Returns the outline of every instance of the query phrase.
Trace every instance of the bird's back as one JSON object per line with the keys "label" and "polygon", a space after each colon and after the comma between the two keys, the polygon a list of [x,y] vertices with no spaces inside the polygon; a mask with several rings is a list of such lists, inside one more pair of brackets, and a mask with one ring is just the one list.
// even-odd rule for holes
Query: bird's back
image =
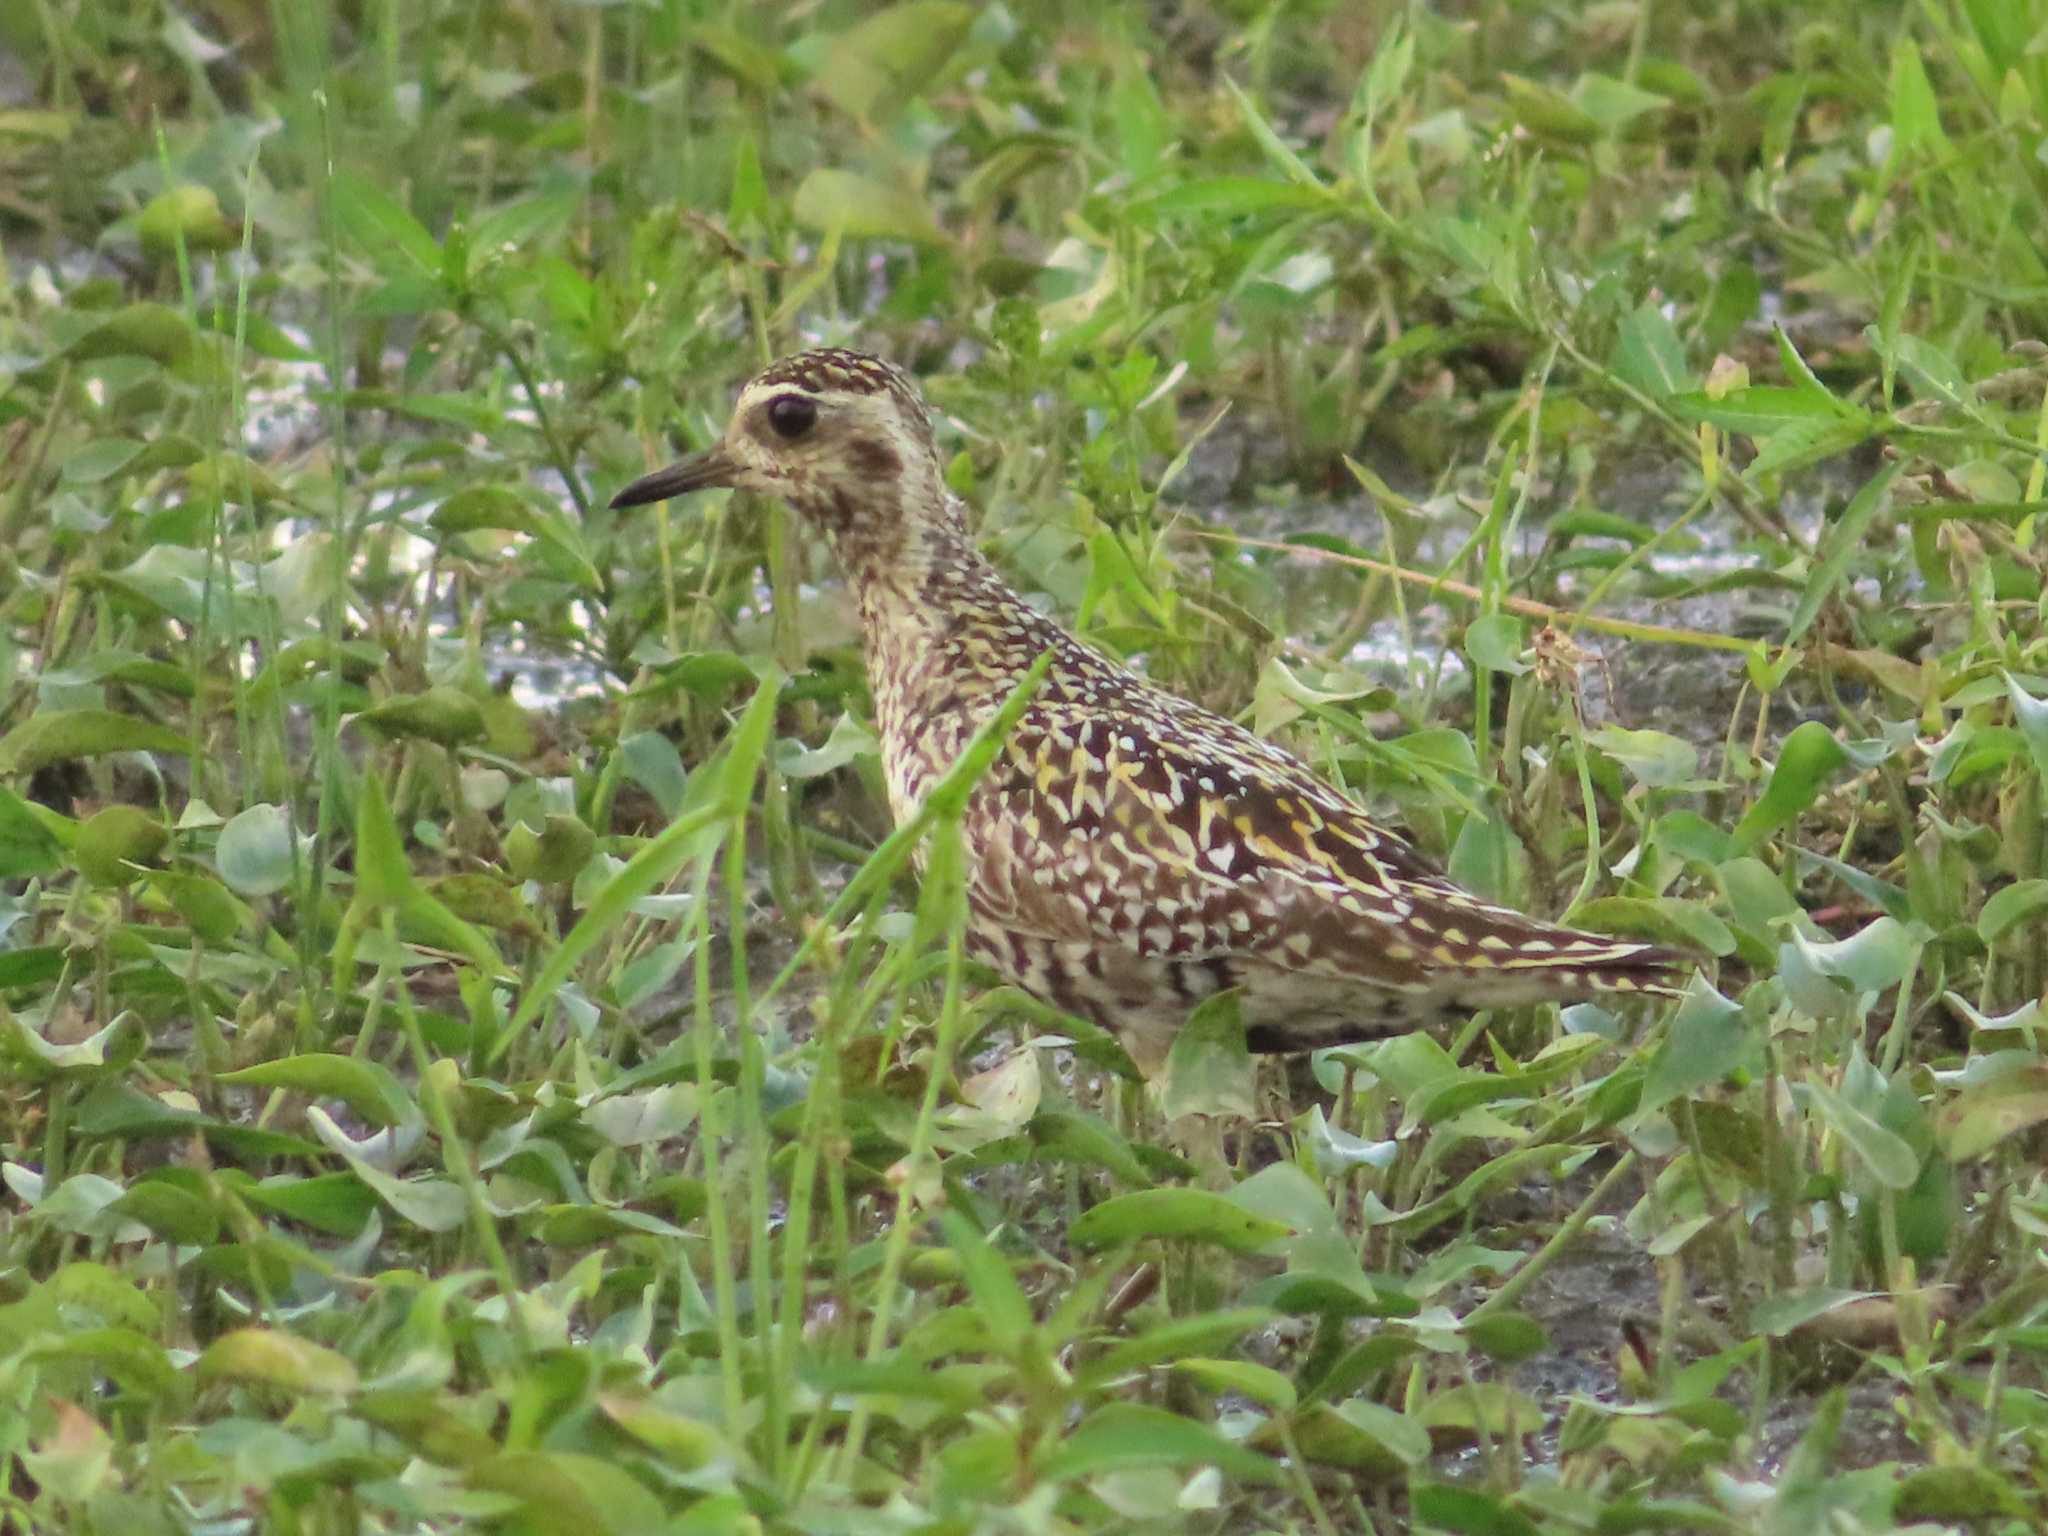
{"label": "bird's back", "polygon": [[1452,884],[1415,851],[1287,751],[1107,660],[1025,604],[977,555],[924,584],[896,633],[870,621],[870,659],[890,780],[899,818],[946,768],[1043,650],[1055,652],[1050,669],[970,802],[964,826],[974,947],[980,956],[1035,995],[1148,1045],[1133,1056],[1159,1056],[1191,1005],[1223,987],[1238,987],[1253,1048],[1288,1051],[1384,1035],[1480,1008],[1671,988],[1680,959],[1650,943],[1576,932],[1482,900]]}

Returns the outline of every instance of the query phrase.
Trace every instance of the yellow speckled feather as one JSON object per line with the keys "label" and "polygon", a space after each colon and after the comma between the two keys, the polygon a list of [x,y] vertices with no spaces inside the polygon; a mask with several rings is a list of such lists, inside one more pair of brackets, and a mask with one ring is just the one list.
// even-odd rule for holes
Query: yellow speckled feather
{"label": "yellow speckled feather", "polygon": [[1249,1039],[1256,1050],[1303,1049],[1385,1034],[1474,1009],[1601,994],[1671,991],[1684,969],[1681,957],[1648,943],[1581,933],[1484,902],[1454,885],[1290,753],[1104,659],[1026,603],[977,551],[943,482],[928,417],[913,385],[890,364],[832,348],[784,359],[745,387],[723,442],[703,456],[630,485],[613,503],[626,506],[717,484],[780,494],[832,542],[857,593],[892,809],[904,818],[1042,653],[1054,652],[1046,678],[970,803],[963,832],[970,863],[970,943],[976,954],[1028,991],[1117,1032],[1144,1070],[1156,1070],[1191,1005],[1225,987],[1240,988]]}

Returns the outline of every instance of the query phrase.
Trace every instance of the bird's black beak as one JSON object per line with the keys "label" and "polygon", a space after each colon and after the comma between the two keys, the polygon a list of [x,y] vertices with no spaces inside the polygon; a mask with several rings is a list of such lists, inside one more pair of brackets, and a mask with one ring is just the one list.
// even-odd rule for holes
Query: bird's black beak
{"label": "bird's black beak", "polygon": [[652,503],[704,489],[732,487],[735,467],[719,446],[632,481],[611,499],[610,508],[617,509]]}

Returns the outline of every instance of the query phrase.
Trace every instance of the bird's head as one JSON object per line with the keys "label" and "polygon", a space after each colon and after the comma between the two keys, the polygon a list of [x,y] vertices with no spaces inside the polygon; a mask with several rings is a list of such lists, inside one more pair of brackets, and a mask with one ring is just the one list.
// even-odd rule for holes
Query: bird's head
{"label": "bird's head", "polygon": [[615,508],[644,504],[702,489],[728,487],[776,495],[829,537],[858,575],[870,563],[899,556],[926,530],[954,526],[956,519],[943,483],[930,417],[914,384],[900,369],[872,355],[837,348],[808,351],[782,359],[744,385],[722,440],[702,453],[628,484],[610,503]]}

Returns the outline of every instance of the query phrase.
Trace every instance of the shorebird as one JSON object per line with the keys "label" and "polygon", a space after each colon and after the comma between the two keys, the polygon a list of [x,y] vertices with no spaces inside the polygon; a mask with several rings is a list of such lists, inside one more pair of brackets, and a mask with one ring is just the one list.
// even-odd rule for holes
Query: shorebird
{"label": "shorebird", "polygon": [[1100,654],[1025,601],[974,544],[959,501],[945,487],[930,415],[911,378],[887,361],[855,351],[821,348],[782,359],[744,385],[723,438],[706,452],[630,483],[611,502],[620,509],[719,486],[779,496],[830,544],[855,591],[891,809],[900,824],[1046,651],[1051,665],[969,802],[961,828],[968,862],[969,951],[1034,997],[1113,1032],[1146,1076],[1156,1075],[1194,1005],[1235,987],[1251,1050],[1282,1053],[1373,1039],[1489,1008],[1676,990],[1689,962],[1658,945],[1550,924],[1466,892],[1291,753]]}

